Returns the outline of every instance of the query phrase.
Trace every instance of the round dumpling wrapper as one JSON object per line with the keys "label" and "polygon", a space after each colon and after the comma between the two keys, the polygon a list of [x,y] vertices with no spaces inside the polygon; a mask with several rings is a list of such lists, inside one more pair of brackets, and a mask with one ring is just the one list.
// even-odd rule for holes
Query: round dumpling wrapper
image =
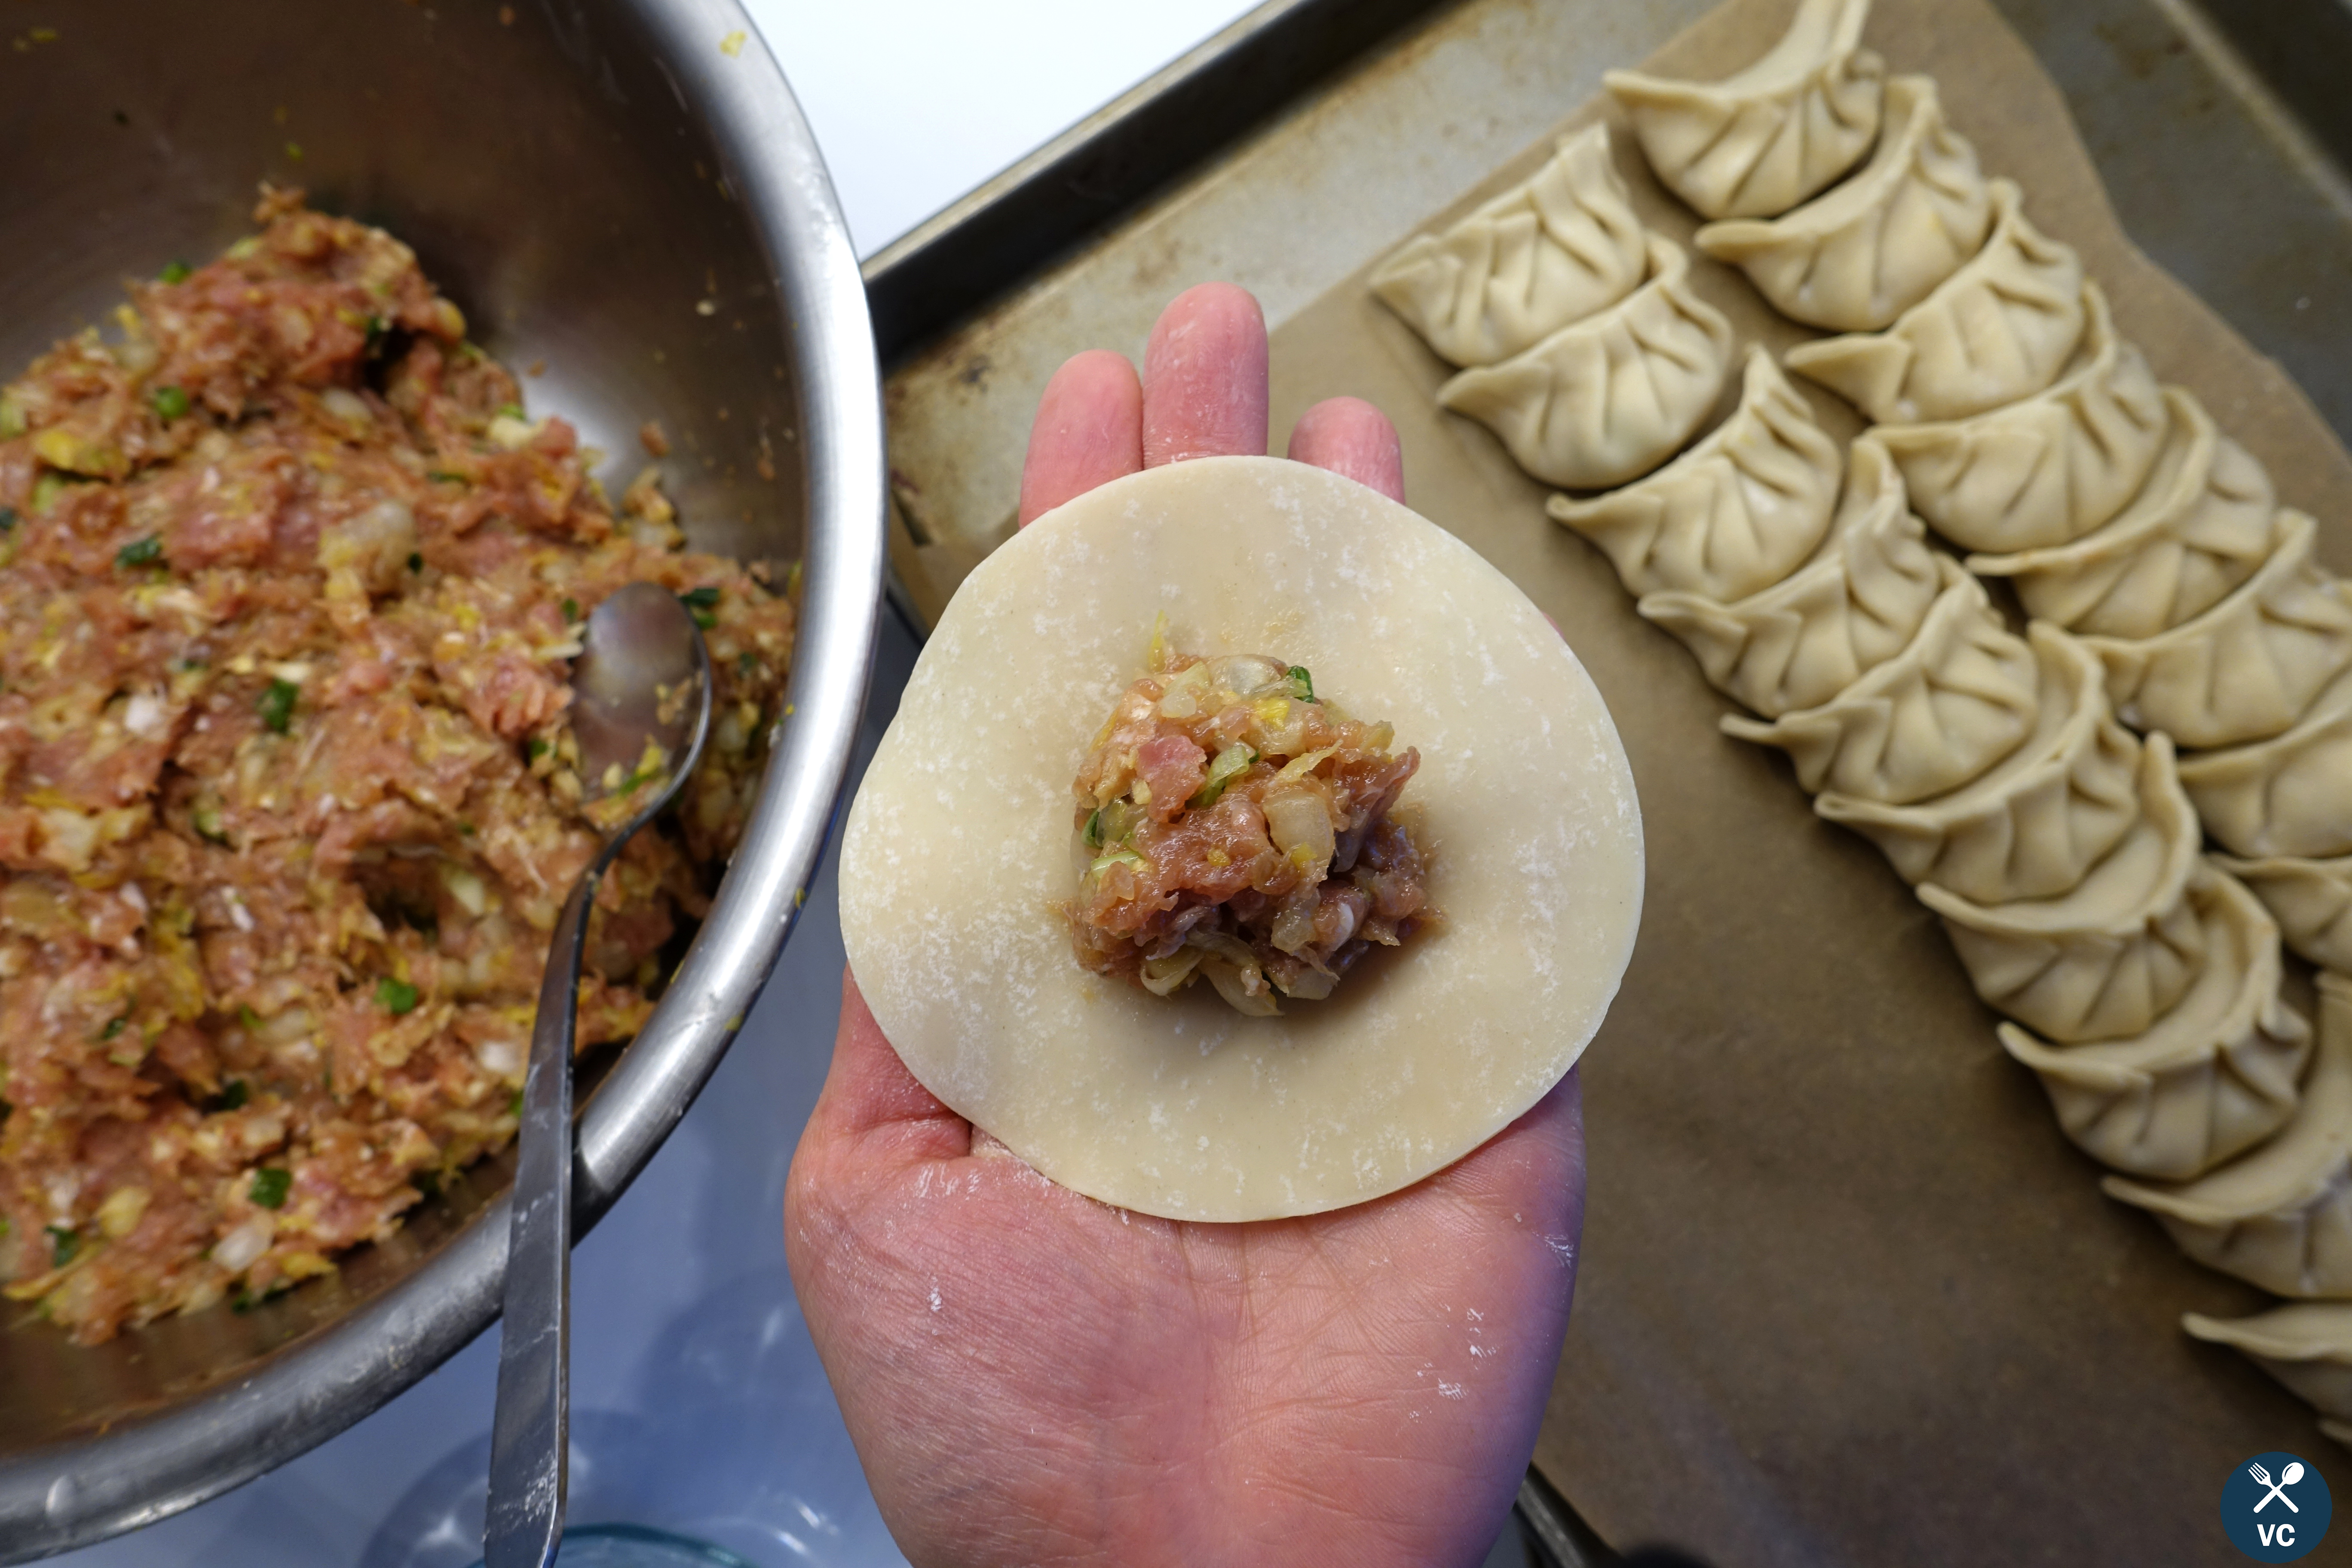
{"label": "round dumpling wrapper", "polygon": [[[1101,1201],[1170,1218],[1243,1221],[1324,1211],[1392,1193],[1465,1155],[1530,1107],[1570,1069],[1600,1025],[1632,953],[1644,878],[1638,802],[1622,746],[1596,688],[1561,638],[1508,579],[1438,526],[1356,482],[1286,459],[1223,457],[1177,463],[1118,479],[1053,510],[1003,545],[967,577],[928,642],[847,818],[840,882],[843,928],[852,970],[884,1033],[924,1087],[1053,1180]],[[1154,625],[1164,615],[1166,647],[1187,654],[1263,653],[1310,669],[1318,691],[1364,720],[1388,720],[1423,763],[1402,799],[1430,862],[1429,889],[1443,921],[1363,957],[1327,1001],[1285,1000],[1281,1017],[1245,1017],[1201,983],[1165,999],[1079,965],[1062,910],[1080,874],[1071,782],[1116,698],[1146,669]]]}

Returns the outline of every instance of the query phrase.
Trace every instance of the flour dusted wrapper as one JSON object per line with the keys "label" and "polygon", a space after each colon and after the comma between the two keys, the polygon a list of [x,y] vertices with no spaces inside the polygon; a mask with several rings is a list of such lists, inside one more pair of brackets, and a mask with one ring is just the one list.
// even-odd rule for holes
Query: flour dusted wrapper
{"label": "flour dusted wrapper", "polygon": [[[841,901],[850,965],[882,1030],[923,1086],[1055,1181],[1103,1201],[1172,1218],[1238,1221],[1318,1212],[1395,1192],[1466,1154],[1534,1104],[1572,1065],[1601,1023],[1630,957],[1643,888],[1639,813],[1628,763],[1600,696],[1565,643],[1515,586],[1454,536],[1351,480],[1276,458],[1222,458],[1181,462],[1121,479],[1057,509],[999,548],[961,586],[927,644],[845,827]],[[1112,701],[1143,668],[1158,616],[1169,647],[1202,655],[1271,652],[1310,669],[1318,695],[1389,721],[1423,761],[1398,809],[1417,814],[1440,922],[1401,949],[1366,957],[1327,1002],[1286,1001],[1280,1017],[1244,1017],[1203,986],[1165,999],[1081,969],[1058,906],[1076,887],[1071,780]]]}

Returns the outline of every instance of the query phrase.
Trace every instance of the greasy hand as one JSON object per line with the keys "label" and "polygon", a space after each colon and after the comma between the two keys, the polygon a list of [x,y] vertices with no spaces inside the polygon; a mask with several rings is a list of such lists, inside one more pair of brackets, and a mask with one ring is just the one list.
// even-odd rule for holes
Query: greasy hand
{"label": "greasy hand", "polygon": [[[796,1290],[886,1520],[919,1568],[1046,1564],[1423,1568],[1476,1563],[1500,1528],[1529,1453],[1566,1324],[1584,1190],[1581,1130],[1575,1077],[1470,1157],[1401,1194],[1328,1215],[1247,1225],[1177,1224],[1114,1209],[1054,1185],[946,1108],[911,1079],[847,976],[835,1059],[790,1172],[785,1238]],[[1021,521],[1138,468],[1202,456],[1265,452],[1267,417],[1266,338],[1255,301],[1233,286],[1203,285],[1174,300],[1152,332],[1142,377],[1113,353],[1082,353],[1057,372],[1042,399],[1023,480]],[[1300,419],[1288,454],[1402,498],[1395,431],[1369,404],[1335,398]]]}

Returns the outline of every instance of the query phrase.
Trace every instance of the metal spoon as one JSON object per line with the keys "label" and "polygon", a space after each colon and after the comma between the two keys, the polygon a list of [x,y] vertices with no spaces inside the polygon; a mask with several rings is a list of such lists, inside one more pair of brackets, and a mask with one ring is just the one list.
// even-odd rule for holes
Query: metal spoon
{"label": "metal spoon", "polygon": [[623,845],[673,799],[699,760],[709,731],[712,689],[708,653],[697,624],[675,593],[641,582],[614,592],[592,614],[573,671],[572,723],[587,798],[633,813],[612,830],[568,898],[556,925],[538,1005],[519,1135],[520,1152],[512,1196],[485,1542],[487,1568],[549,1568],[562,1538],[567,1483],[569,1287],[573,1152],[572,1088],[577,996],[589,911],[601,879]]}

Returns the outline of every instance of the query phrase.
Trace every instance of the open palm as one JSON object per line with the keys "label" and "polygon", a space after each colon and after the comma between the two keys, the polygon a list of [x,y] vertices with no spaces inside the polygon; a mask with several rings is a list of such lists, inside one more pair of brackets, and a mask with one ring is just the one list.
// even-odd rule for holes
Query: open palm
{"label": "open palm", "polygon": [[[1327,1215],[1245,1225],[1182,1224],[1127,1213],[1054,1185],[946,1108],[908,1075],[848,978],[832,1071],[794,1158],[786,1196],[786,1245],[800,1300],[887,1521],[917,1564],[1435,1565],[1476,1563],[1500,1524],[1531,1447],[1567,1319],[1584,1184],[1575,1078],[1472,1155],[1401,1194]],[[1043,398],[1023,485],[1022,521],[1137,468],[1200,456],[1264,452],[1267,405],[1265,330],[1254,300],[1239,289],[1211,284],[1178,298],[1154,330],[1142,379],[1117,354],[1081,354],[1058,373]],[[1402,498],[1394,429],[1367,404],[1342,398],[1311,409],[1294,433],[1290,454]]]}

